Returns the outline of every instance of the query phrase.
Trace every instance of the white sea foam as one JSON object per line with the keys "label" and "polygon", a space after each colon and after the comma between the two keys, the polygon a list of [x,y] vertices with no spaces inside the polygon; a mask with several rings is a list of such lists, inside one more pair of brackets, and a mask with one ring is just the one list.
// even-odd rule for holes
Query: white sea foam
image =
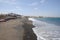
{"label": "white sea foam", "polygon": [[60,40],[60,27],[53,24],[51,24],[41,21],[37,20],[33,18],[30,18],[28,19],[33,21],[33,25],[37,26],[34,28],[32,28],[37,37],[37,40]]}

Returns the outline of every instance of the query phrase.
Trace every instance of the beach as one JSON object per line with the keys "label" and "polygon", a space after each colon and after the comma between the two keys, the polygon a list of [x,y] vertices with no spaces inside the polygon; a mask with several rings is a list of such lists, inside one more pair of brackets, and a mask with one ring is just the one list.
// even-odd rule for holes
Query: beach
{"label": "beach", "polygon": [[28,22],[24,22],[23,19],[18,19],[20,18],[16,19],[9,20],[5,22],[0,22],[0,40],[37,40],[37,38],[32,29],[34,27],[31,22],[31,21],[28,20]]}

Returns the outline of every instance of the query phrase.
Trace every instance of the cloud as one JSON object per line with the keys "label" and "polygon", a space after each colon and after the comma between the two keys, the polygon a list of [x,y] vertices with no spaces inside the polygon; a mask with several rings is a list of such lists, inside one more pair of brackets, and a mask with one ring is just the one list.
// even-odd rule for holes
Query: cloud
{"label": "cloud", "polygon": [[40,3],[43,3],[47,0],[40,0]]}
{"label": "cloud", "polygon": [[0,2],[15,2],[17,0],[0,0]]}
{"label": "cloud", "polygon": [[14,8],[10,10],[13,11],[18,11],[16,12],[20,11],[18,12],[24,11],[21,7],[17,6]]}
{"label": "cloud", "polygon": [[30,4],[28,5],[30,6],[34,6],[38,5],[38,2],[34,2]]}
{"label": "cloud", "polygon": [[[0,3],[4,4],[5,5],[2,7],[4,7],[4,10],[5,8],[4,6],[6,6],[7,7],[8,10],[5,10],[6,11],[10,10],[8,11],[14,11],[18,10],[19,11],[23,11],[21,7],[19,6],[18,1],[19,0],[0,0]],[[10,8],[8,9],[8,8],[9,6]],[[6,5],[5,4],[9,4],[7,5]]]}
{"label": "cloud", "polygon": [[16,0],[0,0],[0,3],[4,3],[11,4],[16,4]]}
{"label": "cloud", "polygon": [[23,11],[21,7],[17,6],[16,7],[15,9],[18,10]]}
{"label": "cloud", "polygon": [[34,10],[37,10],[39,8],[34,8]]}

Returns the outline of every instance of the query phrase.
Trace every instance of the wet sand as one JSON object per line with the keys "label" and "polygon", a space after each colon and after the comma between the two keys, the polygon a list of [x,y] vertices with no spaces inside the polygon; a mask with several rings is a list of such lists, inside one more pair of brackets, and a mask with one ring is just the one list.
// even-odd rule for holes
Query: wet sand
{"label": "wet sand", "polygon": [[25,35],[23,40],[37,40],[37,38],[32,29],[34,26],[30,24],[25,23],[23,26],[25,30],[25,34],[24,32]]}

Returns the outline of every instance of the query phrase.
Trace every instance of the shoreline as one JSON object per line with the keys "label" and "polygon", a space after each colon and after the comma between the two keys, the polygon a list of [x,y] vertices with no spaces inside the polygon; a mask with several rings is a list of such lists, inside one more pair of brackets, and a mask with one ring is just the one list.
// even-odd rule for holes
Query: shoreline
{"label": "shoreline", "polygon": [[[26,18],[24,23],[23,27],[25,31],[24,34],[26,35],[22,38],[25,38],[22,40],[37,40],[37,37],[32,28],[36,27],[33,25],[33,21],[31,20],[28,19],[30,18]],[[26,21],[26,19],[27,19],[27,20]]]}
{"label": "shoreline", "polygon": [[37,40],[37,36],[35,34],[32,29],[34,26],[30,24],[25,23],[23,26],[23,27],[25,30],[24,34],[26,35],[22,38],[25,38],[22,40]]}

